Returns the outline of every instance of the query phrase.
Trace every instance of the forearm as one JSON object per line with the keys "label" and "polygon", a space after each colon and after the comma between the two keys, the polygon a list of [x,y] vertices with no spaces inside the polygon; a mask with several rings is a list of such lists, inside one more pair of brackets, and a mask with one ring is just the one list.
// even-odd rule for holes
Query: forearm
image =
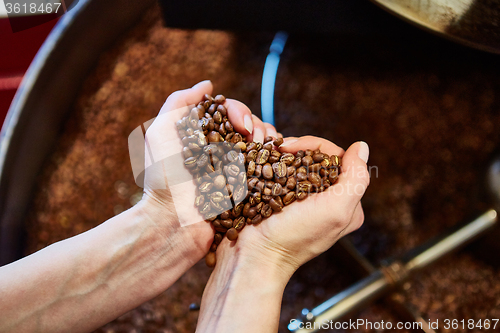
{"label": "forearm", "polygon": [[[196,332],[277,332],[283,291],[293,272],[273,263],[273,260],[263,260],[253,256],[244,254],[237,244],[233,246],[221,244],[217,252],[217,265],[209,280],[203,295],[199,319]],[[223,242],[229,242],[226,238]]]}
{"label": "forearm", "polygon": [[176,228],[166,228],[142,213],[140,208],[129,210],[82,234],[54,244],[36,253],[11,264],[0,268],[0,332],[87,332],[104,324],[164,291],[198,260],[196,252],[191,250]]}

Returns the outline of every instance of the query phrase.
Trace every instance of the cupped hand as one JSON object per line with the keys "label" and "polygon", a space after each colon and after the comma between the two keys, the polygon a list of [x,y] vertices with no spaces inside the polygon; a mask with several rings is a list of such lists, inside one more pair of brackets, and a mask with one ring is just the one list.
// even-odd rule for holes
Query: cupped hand
{"label": "cupped hand", "polygon": [[[196,186],[191,175],[185,167],[182,152],[183,146],[175,123],[188,114],[192,107],[202,100],[205,94],[212,94],[213,87],[211,81],[202,81],[191,88],[174,92],[167,99],[156,118],[144,124],[146,131],[144,140],[139,147],[135,149],[145,165],[144,180],[144,193],[141,205],[148,216],[162,226],[165,233],[179,232],[188,237],[182,245],[196,248],[199,259],[207,253],[213,239],[214,231],[210,224],[205,221],[194,205],[196,193]],[[244,135],[250,136],[253,131],[253,124],[251,112],[247,109],[239,107],[230,107],[236,102],[228,99],[224,104],[228,109],[228,117],[236,130]],[[129,138],[129,146],[132,154],[135,150]]]}
{"label": "cupped hand", "polygon": [[[360,201],[370,181],[366,163],[368,159],[369,152],[367,144],[363,142],[354,143],[345,151],[330,141],[312,136],[306,136],[300,138],[290,137],[284,139],[285,143],[278,149],[283,153],[295,153],[300,150],[318,150],[329,155],[337,155],[342,157],[342,171],[336,183],[323,192],[311,194],[304,200],[295,201],[284,207],[282,211],[274,214],[257,225],[248,225],[240,233],[236,242],[232,242],[225,238],[218,248],[216,252],[240,251],[241,257],[254,262],[256,266],[268,262],[281,265],[288,270],[293,271],[306,262],[330,248],[337,240],[360,227],[365,219]],[[278,133],[274,127],[264,123],[254,116],[254,128],[253,139],[261,140],[266,136],[278,137]],[[249,112],[248,108],[240,102],[230,101],[231,110],[237,109]],[[225,255],[217,256],[217,262],[220,258],[229,258]]]}

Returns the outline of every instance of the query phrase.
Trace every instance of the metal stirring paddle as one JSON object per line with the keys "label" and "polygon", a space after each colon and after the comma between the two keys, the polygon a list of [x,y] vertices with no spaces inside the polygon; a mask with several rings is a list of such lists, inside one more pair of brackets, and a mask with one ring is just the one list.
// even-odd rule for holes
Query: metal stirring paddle
{"label": "metal stirring paddle", "polygon": [[[287,327],[293,332],[317,332],[324,322],[335,321],[382,296],[403,283],[416,272],[425,268],[452,252],[470,242],[494,227],[498,223],[497,210],[490,209],[474,220],[462,226],[456,227],[442,235],[410,251],[399,259],[388,260],[380,267],[365,278],[311,310],[304,309],[302,313],[303,320],[296,320]],[[500,156],[490,164],[486,178],[488,187],[493,197],[494,207],[500,207]],[[310,325],[303,325],[308,321]],[[312,327],[312,329],[305,328]]]}

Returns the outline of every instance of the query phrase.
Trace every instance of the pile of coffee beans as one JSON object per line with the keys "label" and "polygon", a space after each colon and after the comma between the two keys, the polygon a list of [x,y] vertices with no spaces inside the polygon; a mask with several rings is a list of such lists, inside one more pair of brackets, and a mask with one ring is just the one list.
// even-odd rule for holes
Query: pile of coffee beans
{"label": "pile of coffee beans", "polygon": [[246,138],[234,130],[233,126],[228,119],[224,95],[213,96],[205,95],[203,100],[190,110],[190,114],[176,123],[184,147],[182,152],[185,166],[191,173],[197,186],[197,196],[194,204],[207,221],[211,222],[216,232],[210,251],[206,257],[206,264],[212,268],[215,264],[215,251],[225,235],[231,241],[237,240],[239,232],[248,224],[256,225],[296,200],[303,200],[311,193],[324,191],[336,182],[340,171],[341,159],[335,155],[329,156],[317,150],[299,151],[295,154],[281,153],[278,149],[283,142],[282,138],[267,137],[263,142],[246,142]]}

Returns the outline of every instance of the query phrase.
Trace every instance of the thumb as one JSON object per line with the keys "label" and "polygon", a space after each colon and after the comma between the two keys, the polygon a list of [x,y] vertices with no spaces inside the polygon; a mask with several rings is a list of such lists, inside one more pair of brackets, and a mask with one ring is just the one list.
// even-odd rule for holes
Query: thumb
{"label": "thumb", "polygon": [[341,207],[344,207],[348,211],[353,212],[364,194],[370,182],[370,178],[367,168],[367,163],[369,156],[369,148],[366,142],[361,141],[353,144],[346,151],[342,159],[341,173],[339,177],[338,183],[332,186],[332,190],[336,190],[339,194],[338,199]]}

